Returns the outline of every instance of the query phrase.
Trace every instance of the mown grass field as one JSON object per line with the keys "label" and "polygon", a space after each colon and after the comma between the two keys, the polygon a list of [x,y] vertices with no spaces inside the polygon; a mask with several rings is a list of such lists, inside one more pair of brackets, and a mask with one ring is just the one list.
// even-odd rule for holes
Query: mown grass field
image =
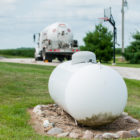
{"label": "mown grass field", "polygon": [[[140,68],[140,64],[131,64],[123,62],[121,63],[116,63],[116,65],[113,65],[113,66],[124,67],[136,68]],[[112,63],[103,63],[106,65],[112,66],[112,65]]]}
{"label": "mown grass field", "polygon": [[0,57],[9,58],[32,58],[34,57],[21,56],[17,56],[4,54],[0,54]]}
{"label": "mown grass field", "polygon": [[[49,95],[48,90],[48,80],[51,73],[54,68],[55,67],[46,66],[32,65],[18,64],[4,63],[0,63],[0,140],[55,140],[56,138],[41,136],[35,133],[31,126],[28,123],[30,119],[30,117],[28,113],[27,114],[27,109],[39,104],[46,104],[53,103],[53,102]],[[139,119],[140,119],[140,81],[132,80],[125,79],[128,89],[129,94],[128,103],[126,110],[129,114]],[[61,138],[62,140],[66,140],[66,138]]]}
{"label": "mown grass field", "polygon": [[[124,67],[138,68],[140,68],[140,64],[130,64],[128,61],[124,60],[122,62],[122,60],[121,56],[117,56],[119,57],[116,56],[116,64],[115,66]],[[104,64],[106,65],[110,65],[111,66],[113,62],[113,61],[109,62]]]}
{"label": "mown grass field", "polygon": [[21,58],[28,58],[26,57],[33,58],[34,57],[35,49],[36,48],[19,48],[15,49],[5,49],[1,50],[0,48],[0,55],[5,57],[12,58],[16,58],[14,57]]}

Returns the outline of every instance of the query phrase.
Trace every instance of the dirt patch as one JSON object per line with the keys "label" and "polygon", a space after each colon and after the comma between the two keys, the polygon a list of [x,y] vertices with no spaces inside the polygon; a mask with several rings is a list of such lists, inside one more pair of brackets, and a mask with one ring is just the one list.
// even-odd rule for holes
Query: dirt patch
{"label": "dirt patch", "polygon": [[41,113],[40,111],[34,113],[33,109],[29,109],[28,112],[30,113],[31,117],[30,123],[37,133],[44,135],[47,135],[48,128],[46,131],[46,129],[43,125],[43,123],[46,119],[47,120],[55,125],[55,127],[60,128],[65,132],[67,132],[72,133],[70,132],[78,133],[81,138],[82,138],[83,133],[87,130],[92,131],[94,135],[101,134],[106,133],[104,132],[111,133],[116,133],[119,131],[128,131],[140,128],[140,122],[136,123],[128,120],[129,119],[124,119],[128,116],[127,115],[123,115],[121,116],[116,120],[112,123],[107,125],[94,128],[77,125],[75,120],[68,114],[61,109],[61,108],[54,104],[53,104],[45,106],[46,105],[42,105],[41,109]]}

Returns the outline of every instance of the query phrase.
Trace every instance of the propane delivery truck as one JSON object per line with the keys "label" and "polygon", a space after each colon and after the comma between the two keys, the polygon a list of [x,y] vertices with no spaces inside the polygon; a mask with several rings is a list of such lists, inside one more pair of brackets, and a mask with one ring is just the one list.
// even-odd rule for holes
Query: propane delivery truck
{"label": "propane delivery truck", "polygon": [[[48,62],[52,62],[52,60],[56,58],[60,61],[62,62],[65,59],[70,60],[73,53],[80,51],[78,47],[78,41],[73,39],[73,34],[71,30],[67,24],[63,23],[55,23],[47,27],[41,32],[37,35],[39,36],[36,44],[35,51],[35,60],[44,60],[42,61],[48,60]],[[36,34],[34,34],[34,40],[36,43]]]}

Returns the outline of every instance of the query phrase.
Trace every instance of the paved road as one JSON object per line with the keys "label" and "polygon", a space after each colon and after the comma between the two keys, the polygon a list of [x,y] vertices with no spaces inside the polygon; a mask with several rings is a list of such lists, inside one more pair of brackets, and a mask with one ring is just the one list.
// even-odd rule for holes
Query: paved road
{"label": "paved road", "polygon": [[[111,66],[114,70],[118,71],[122,77],[130,79],[133,79],[140,80],[140,68],[135,68],[121,67]],[[45,63],[41,61],[37,61],[37,62],[33,59],[18,59],[20,58],[13,59],[9,59],[1,57],[0,58],[0,62],[7,62],[16,63],[31,64],[45,65],[52,66],[56,66],[60,64],[58,61],[53,61],[53,63]]]}
{"label": "paved road", "polygon": [[120,73],[120,75],[124,77],[124,78],[133,79],[140,80],[140,68],[132,68],[124,67],[112,66],[113,69]]}
{"label": "paved road", "polygon": [[55,61],[52,62],[54,63],[46,63],[42,61],[35,61],[35,59],[23,58],[9,58],[11,59],[7,58],[0,58],[0,62],[6,62],[17,63],[30,64],[34,64],[43,65],[56,66],[60,64],[59,62]]}

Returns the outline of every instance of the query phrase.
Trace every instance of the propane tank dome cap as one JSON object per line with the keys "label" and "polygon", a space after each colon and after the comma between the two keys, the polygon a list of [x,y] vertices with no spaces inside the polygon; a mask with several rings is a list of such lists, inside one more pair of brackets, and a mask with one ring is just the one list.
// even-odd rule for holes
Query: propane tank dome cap
{"label": "propane tank dome cap", "polygon": [[85,63],[90,63],[88,62],[95,63],[96,63],[96,56],[93,52],[87,51],[79,51],[81,52],[77,52],[72,55],[72,64]]}

